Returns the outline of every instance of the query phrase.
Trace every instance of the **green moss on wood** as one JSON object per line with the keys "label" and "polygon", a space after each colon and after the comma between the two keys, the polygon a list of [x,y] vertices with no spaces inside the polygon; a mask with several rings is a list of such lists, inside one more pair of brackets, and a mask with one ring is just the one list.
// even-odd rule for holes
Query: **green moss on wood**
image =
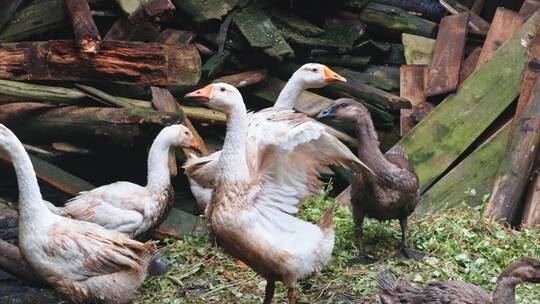
{"label": "green moss on wood", "polygon": [[410,65],[414,64],[423,65],[430,65],[435,45],[435,41],[436,40],[420,36],[409,34],[404,33],[402,36],[402,40],[404,47],[404,51],[405,55],[406,63]]}

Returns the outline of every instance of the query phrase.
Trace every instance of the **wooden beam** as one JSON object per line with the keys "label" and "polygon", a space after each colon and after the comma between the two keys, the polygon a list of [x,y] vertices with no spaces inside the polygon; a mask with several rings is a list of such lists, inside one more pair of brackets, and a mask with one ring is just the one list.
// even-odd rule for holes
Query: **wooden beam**
{"label": "wooden beam", "polygon": [[507,124],[489,138],[462,161],[438,181],[421,196],[421,201],[414,212],[423,214],[444,209],[459,208],[463,208],[463,201],[470,206],[476,206],[485,202],[485,195],[488,195],[491,191],[500,160],[504,153],[505,147],[511,125]]}
{"label": "wooden beam", "polygon": [[85,60],[78,56],[76,44],[72,41],[50,41],[44,42],[0,43],[0,77],[15,80],[62,80],[127,83],[131,84],[182,85],[195,85],[199,82],[201,61],[197,51],[194,46],[184,47],[154,43],[103,41],[101,51],[91,58]]}
{"label": "wooden beam", "polygon": [[[94,189],[95,187],[86,181],[79,178],[67,172],[60,168],[32,155],[29,155],[38,179],[51,186],[59,190],[72,196],[77,196],[80,192]],[[6,153],[0,152],[0,159],[11,164],[11,160]]]}
{"label": "wooden beam", "polygon": [[518,105],[513,119],[506,149],[497,173],[492,194],[485,211],[485,215],[509,223],[513,221],[527,183],[530,172],[535,160],[540,138],[540,102],[540,80],[538,76],[540,63],[540,26],[534,36],[529,54],[528,63],[524,75]]}
{"label": "wooden beam", "polygon": [[84,56],[96,54],[101,45],[101,38],[99,32],[91,14],[87,0],[66,0],[69,15],[71,19],[76,42],[82,55]]}
{"label": "wooden beam", "polygon": [[431,63],[436,41],[433,39],[404,33],[402,36],[402,42],[404,46],[404,52],[407,65],[429,65]]}
{"label": "wooden beam", "polygon": [[[424,93],[425,82],[427,77],[428,69],[426,65],[403,65],[400,69],[400,96],[409,100],[413,109],[427,101]],[[411,116],[413,110],[401,109],[400,114],[400,135],[403,136],[413,128],[415,124],[414,120]]]}
{"label": "wooden beam", "polygon": [[472,51],[462,64],[460,72],[459,81],[460,84],[464,82],[475,70],[481,53],[482,49],[481,47],[477,47]]}
{"label": "wooden beam", "polygon": [[476,66],[476,70],[491,57],[495,51],[505,43],[522,25],[524,21],[524,18],[513,11],[500,7],[496,12],[489,31],[485,41],[479,58]]}
{"label": "wooden beam", "polygon": [[538,10],[540,9],[540,0],[525,0],[523,3],[522,7],[520,8],[519,13],[520,15],[527,19]]}
{"label": "wooden beam", "polygon": [[459,74],[464,52],[467,29],[467,23],[470,16],[466,13],[461,15],[448,16],[442,19],[437,37],[433,58],[431,64],[425,93],[428,97],[452,92],[457,88],[459,81]]}

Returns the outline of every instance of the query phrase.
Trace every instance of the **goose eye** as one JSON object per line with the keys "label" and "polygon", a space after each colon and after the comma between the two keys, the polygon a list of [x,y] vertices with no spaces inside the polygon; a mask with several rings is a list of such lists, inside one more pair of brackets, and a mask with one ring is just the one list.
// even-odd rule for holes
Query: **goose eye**
{"label": "goose eye", "polygon": [[220,88],[221,93],[222,92],[225,92],[227,90],[224,88]]}
{"label": "goose eye", "polygon": [[313,72],[317,72],[319,70],[317,68],[313,68],[312,70]]}

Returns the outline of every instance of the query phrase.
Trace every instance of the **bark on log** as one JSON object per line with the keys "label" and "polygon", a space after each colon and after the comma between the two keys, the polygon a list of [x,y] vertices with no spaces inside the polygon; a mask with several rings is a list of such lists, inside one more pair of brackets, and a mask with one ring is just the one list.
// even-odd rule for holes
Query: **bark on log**
{"label": "bark on log", "polygon": [[78,56],[76,46],[73,41],[50,41],[46,42],[0,43],[0,77],[18,80],[52,80],[99,81],[138,84],[179,85],[195,85],[199,82],[201,61],[197,51],[193,46],[183,47],[153,43],[103,41],[101,51],[90,59],[84,60]]}
{"label": "bark on log", "polygon": [[90,143],[96,143],[107,146],[121,146],[127,148],[149,144],[159,130],[165,126],[184,122],[182,114],[162,113],[151,110],[132,108],[128,109],[120,108],[82,108],[70,106],[66,107],[53,107],[38,103],[0,105],[0,121],[2,121],[2,115],[9,117],[8,125],[16,130],[24,138],[30,138],[36,141],[63,141],[72,143],[77,145],[86,146]]}
{"label": "bark on log", "polygon": [[28,263],[24,258],[21,253],[18,247],[15,246],[0,239],[0,269],[20,279],[28,282],[34,285],[41,286],[50,286]]}
{"label": "bark on log", "polygon": [[522,115],[514,117],[516,121],[516,128],[499,167],[496,179],[491,196],[484,212],[484,216],[498,220],[509,224],[513,223],[515,215],[527,184],[529,175],[533,165],[540,142],[540,78],[538,78],[534,86],[533,92],[527,105],[524,109]]}
{"label": "bark on log", "polygon": [[466,13],[458,15],[449,16],[442,19],[437,37],[434,53],[430,68],[429,75],[425,91],[425,95],[429,97],[452,92],[456,89],[459,82],[459,76],[461,64],[463,60],[463,56],[467,31],[467,22],[470,16]]}
{"label": "bark on log", "polygon": [[101,38],[99,32],[91,14],[89,6],[86,0],[66,0],[69,14],[72,22],[75,39],[81,53],[84,56],[96,54],[100,48],[101,44]]}
{"label": "bark on log", "polygon": [[502,8],[498,8],[494,17],[493,21],[485,41],[479,58],[476,66],[476,70],[491,57],[493,53],[509,39],[522,25],[524,21],[524,18],[513,11]]}

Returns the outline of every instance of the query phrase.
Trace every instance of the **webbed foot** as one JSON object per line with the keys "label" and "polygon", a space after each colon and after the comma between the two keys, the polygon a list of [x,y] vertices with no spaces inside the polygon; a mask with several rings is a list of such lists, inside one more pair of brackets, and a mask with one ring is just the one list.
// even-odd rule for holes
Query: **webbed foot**
{"label": "webbed foot", "polygon": [[371,257],[366,254],[359,254],[357,257],[350,260],[349,259],[348,265],[351,266],[357,264],[367,265],[376,263],[379,261],[376,259]]}
{"label": "webbed foot", "polygon": [[412,259],[416,261],[419,261],[426,256],[426,253],[418,251],[413,250],[406,246],[401,246],[396,253],[395,256],[401,259]]}

